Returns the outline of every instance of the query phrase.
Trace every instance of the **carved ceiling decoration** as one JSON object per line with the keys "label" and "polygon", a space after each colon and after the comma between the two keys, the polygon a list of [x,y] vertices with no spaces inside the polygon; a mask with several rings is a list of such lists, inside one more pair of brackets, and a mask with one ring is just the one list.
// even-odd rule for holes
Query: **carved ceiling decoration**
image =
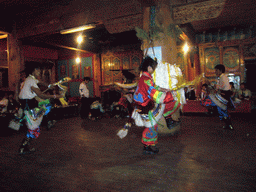
{"label": "carved ceiling decoration", "polygon": [[173,17],[174,21],[178,24],[182,24],[189,23],[193,21],[205,20],[215,18],[219,16],[223,9],[225,4],[225,0],[209,0],[211,1],[201,2],[195,3],[190,5],[186,5],[178,6],[173,8]]}
{"label": "carved ceiling decoration", "polygon": [[110,20],[106,21],[104,21],[104,24],[106,28],[111,34],[115,33],[119,33],[127,31],[130,31],[135,29],[135,27],[141,27],[142,29],[143,23],[143,14],[136,14],[138,15],[133,15],[120,18]]}

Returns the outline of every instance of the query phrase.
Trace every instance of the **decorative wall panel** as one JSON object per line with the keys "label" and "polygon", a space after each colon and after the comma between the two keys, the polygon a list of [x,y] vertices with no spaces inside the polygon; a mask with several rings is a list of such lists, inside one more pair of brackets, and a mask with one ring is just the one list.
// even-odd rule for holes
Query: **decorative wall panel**
{"label": "decorative wall panel", "polygon": [[206,48],[205,51],[205,62],[206,70],[206,74],[214,74],[215,72],[214,67],[218,64],[220,64],[220,53],[219,48],[215,47],[210,47],[212,48]]}
{"label": "decorative wall panel", "polygon": [[229,72],[237,71],[239,68],[240,59],[239,56],[239,52],[238,48],[230,47],[228,47],[223,50],[223,63]]}

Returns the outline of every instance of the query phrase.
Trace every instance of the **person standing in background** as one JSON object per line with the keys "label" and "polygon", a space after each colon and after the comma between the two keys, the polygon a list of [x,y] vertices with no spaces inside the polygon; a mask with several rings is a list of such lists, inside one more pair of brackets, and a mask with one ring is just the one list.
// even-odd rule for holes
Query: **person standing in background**
{"label": "person standing in background", "polygon": [[88,84],[91,79],[90,78],[90,77],[84,77],[83,81],[80,84],[79,89],[79,93],[81,97],[81,102],[80,115],[82,119],[86,119],[88,117],[90,109],[90,107],[89,93]]}

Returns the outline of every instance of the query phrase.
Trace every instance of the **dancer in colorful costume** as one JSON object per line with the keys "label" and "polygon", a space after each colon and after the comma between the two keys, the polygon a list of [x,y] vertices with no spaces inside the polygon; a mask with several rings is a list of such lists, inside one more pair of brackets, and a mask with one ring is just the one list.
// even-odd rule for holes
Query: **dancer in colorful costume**
{"label": "dancer in colorful costume", "polygon": [[174,121],[171,116],[174,112],[180,108],[181,104],[173,99],[176,97],[177,91],[170,91],[170,89],[166,89],[155,85],[152,75],[156,68],[158,63],[150,57],[146,56],[143,60],[140,66],[140,70],[143,72],[138,82],[138,85],[133,97],[135,104],[135,110],[133,113],[133,117],[135,121],[136,125],[146,127],[142,135],[142,142],[144,146],[143,151],[144,154],[155,154],[159,152],[158,148],[153,149],[152,147],[156,145],[158,141],[158,135],[157,131],[158,127],[157,121],[158,122],[162,116],[164,116],[167,124],[167,127],[170,128],[179,123],[179,121]]}
{"label": "dancer in colorful costume", "polygon": [[217,108],[220,120],[223,120],[225,123],[224,129],[228,129],[233,130],[233,127],[231,122],[231,118],[228,112],[228,106],[233,107],[234,107],[231,98],[232,93],[231,88],[228,77],[225,74],[225,66],[221,64],[215,66],[215,73],[218,78],[218,81],[216,87],[216,91],[214,88],[211,92],[208,97],[201,102],[202,105],[207,107],[212,106],[217,106]]}
{"label": "dancer in colorful costume", "polygon": [[40,125],[42,121],[43,117],[43,116],[47,111],[47,110],[44,106],[48,103],[42,103],[39,105],[37,100],[35,98],[36,96],[42,99],[56,98],[60,98],[63,96],[59,95],[49,95],[45,94],[39,89],[38,84],[41,82],[37,79],[40,77],[41,70],[40,67],[41,63],[31,61],[26,63],[26,70],[27,74],[29,74],[24,83],[19,94],[19,97],[21,105],[24,110],[25,118],[28,129],[26,136],[25,136],[19,149],[19,154],[23,154],[33,152],[36,150],[34,148],[30,149],[28,147],[32,140],[38,138],[40,134]]}

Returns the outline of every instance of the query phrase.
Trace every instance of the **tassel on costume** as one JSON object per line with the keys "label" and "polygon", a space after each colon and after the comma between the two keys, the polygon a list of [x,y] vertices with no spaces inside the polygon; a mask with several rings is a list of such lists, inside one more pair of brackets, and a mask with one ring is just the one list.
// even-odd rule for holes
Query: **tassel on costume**
{"label": "tassel on costume", "polygon": [[124,125],[124,129],[123,127],[122,129],[118,131],[117,136],[119,136],[120,139],[122,139],[127,136],[128,132],[128,130],[131,126],[131,123],[127,123]]}

